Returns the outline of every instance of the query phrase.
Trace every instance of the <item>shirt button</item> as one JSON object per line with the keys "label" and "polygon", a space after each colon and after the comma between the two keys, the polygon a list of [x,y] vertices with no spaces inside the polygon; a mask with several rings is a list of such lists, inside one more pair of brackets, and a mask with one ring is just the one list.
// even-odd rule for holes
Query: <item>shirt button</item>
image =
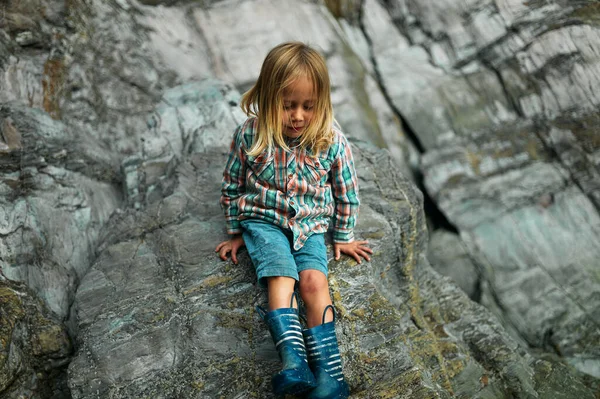
{"label": "shirt button", "polygon": [[319,162],[316,162],[316,166],[320,166]]}
{"label": "shirt button", "polygon": [[293,174],[289,174],[288,177],[290,179],[294,178],[293,177]]}
{"label": "shirt button", "polygon": [[290,205],[294,205],[294,201],[290,201]]}

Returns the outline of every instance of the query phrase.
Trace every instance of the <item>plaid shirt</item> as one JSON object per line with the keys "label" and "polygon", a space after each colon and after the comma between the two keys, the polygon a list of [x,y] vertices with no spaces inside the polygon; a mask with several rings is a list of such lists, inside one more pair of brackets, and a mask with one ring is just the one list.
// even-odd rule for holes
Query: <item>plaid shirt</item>
{"label": "plaid shirt", "polygon": [[294,249],[299,250],[313,233],[325,233],[333,216],[333,242],[350,242],[354,240],[353,231],[359,207],[358,184],[350,146],[342,132],[334,128],[334,141],[327,151],[313,156],[309,151],[296,148],[288,152],[278,146],[271,152],[254,157],[248,156],[246,152],[252,145],[257,125],[257,118],[250,118],[236,129],[224,173],[222,187],[221,206],[225,214],[228,234],[238,234],[242,232],[240,220],[254,218],[265,220],[293,232],[293,241]]}

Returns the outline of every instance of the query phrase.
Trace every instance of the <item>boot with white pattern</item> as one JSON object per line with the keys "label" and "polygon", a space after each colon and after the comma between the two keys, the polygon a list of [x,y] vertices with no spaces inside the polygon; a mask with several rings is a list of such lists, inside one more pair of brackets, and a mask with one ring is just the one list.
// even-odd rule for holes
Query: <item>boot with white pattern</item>
{"label": "boot with white pattern", "polygon": [[[309,329],[303,330],[303,334],[308,356],[308,362],[317,382],[317,387],[310,392],[307,397],[309,399],[344,399],[349,397],[349,388],[344,378],[342,368],[342,364],[335,332],[335,313],[332,306],[328,304],[323,313],[322,324]],[[333,321],[325,323],[325,315],[330,308],[333,313]]]}
{"label": "boot with white pattern", "polygon": [[314,377],[308,365],[298,310],[292,306],[297,294],[293,293],[290,308],[281,308],[268,312],[260,306],[256,308],[261,317],[267,324],[276,348],[283,364],[282,370],[272,376],[272,384],[275,395],[280,396],[288,394],[301,394],[315,387],[316,385]]}

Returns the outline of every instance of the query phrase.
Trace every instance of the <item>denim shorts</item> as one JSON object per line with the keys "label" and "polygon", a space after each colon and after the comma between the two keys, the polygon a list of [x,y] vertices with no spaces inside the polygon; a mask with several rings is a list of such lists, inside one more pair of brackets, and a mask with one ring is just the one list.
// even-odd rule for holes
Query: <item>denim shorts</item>
{"label": "denim shorts", "polygon": [[243,238],[250,257],[255,267],[259,284],[263,287],[267,287],[266,277],[282,276],[290,277],[298,281],[300,272],[309,269],[319,270],[327,276],[328,272],[327,252],[324,238],[324,234],[312,234],[301,249],[295,251],[292,244],[293,236],[291,230],[283,229],[271,223],[257,219],[245,219],[240,222],[243,229]]}

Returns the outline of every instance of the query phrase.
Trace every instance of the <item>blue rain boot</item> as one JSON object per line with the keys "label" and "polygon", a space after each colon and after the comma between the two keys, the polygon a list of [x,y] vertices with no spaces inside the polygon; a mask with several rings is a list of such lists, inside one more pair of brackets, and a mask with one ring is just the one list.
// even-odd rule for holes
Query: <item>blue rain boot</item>
{"label": "blue rain boot", "polygon": [[[309,365],[312,370],[317,382],[317,387],[308,394],[307,399],[344,399],[349,397],[349,388],[344,378],[342,370],[342,364],[335,332],[335,312],[332,305],[328,305],[323,312],[322,324],[309,329],[302,330],[308,354]],[[333,313],[333,321],[325,323],[325,317],[328,309],[331,309]]]}
{"label": "blue rain boot", "polygon": [[293,302],[296,297],[296,293],[294,293],[291,300],[290,308],[281,308],[268,312],[260,306],[255,307],[257,311],[268,326],[270,332],[278,352],[283,364],[282,370],[272,377],[272,384],[275,395],[280,396],[288,394],[300,394],[308,391],[316,386],[315,378],[308,365],[300,321],[297,309],[293,308]]}

